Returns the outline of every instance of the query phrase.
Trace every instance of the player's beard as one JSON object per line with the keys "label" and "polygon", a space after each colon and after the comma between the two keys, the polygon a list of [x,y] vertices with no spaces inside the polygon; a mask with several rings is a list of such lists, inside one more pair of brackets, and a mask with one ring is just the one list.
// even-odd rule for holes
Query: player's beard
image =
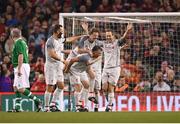
{"label": "player's beard", "polygon": [[56,36],[59,38],[61,38],[62,34],[63,33],[60,33]]}

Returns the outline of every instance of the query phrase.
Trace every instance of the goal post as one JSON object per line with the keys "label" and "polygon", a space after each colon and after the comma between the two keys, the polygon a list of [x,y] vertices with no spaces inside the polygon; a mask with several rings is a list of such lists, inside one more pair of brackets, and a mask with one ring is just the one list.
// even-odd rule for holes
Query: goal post
{"label": "goal post", "polygon": [[[168,13],[163,13],[59,13],[59,22],[65,29],[65,33],[66,37],[77,35],[86,34],[81,26],[84,21],[88,24],[89,30],[94,27],[100,29],[100,35],[99,40],[105,40],[105,30],[111,28],[118,38],[120,38],[126,30],[127,23],[133,23],[133,28],[132,32],[128,35],[127,40],[128,44],[125,48],[121,49],[121,57],[118,59],[121,59],[121,75],[118,83],[116,89],[116,97],[115,106],[114,110],[121,111],[180,111],[179,103],[180,87],[180,20],[180,12],[174,12]],[[158,76],[158,71],[162,71],[162,79],[165,83],[163,89],[157,82],[157,80],[160,80]],[[73,44],[65,44],[65,49],[72,49]],[[121,104],[127,104],[127,106],[123,108]],[[102,96],[101,101],[104,102]]]}

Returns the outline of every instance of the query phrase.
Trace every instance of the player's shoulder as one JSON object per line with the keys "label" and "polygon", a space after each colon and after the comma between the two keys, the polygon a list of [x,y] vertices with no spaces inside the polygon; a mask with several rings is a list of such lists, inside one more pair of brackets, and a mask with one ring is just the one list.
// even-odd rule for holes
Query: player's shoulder
{"label": "player's shoulder", "polygon": [[81,62],[88,61],[90,59],[90,55],[87,53],[83,53],[85,54],[80,54],[78,57]]}
{"label": "player's shoulder", "polygon": [[46,42],[46,44],[53,44],[54,40],[54,38],[52,36],[48,38]]}
{"label": "player's shoulder", "polygon": [[47,41],[48,42],[52,42],[54,39],[52,36],[48,38]]}
{"label": "player's shoulder", "polygon": [[20,38],[14,43],[18,45],[19,44],[27,44],[25,39],[24,38]]}
{"label": "player's shoulder", "polygon": [[100,45],[104,43],[104,41],[102,40],[98,40],[98,38],[95,42],[98,44],[100,44]]}

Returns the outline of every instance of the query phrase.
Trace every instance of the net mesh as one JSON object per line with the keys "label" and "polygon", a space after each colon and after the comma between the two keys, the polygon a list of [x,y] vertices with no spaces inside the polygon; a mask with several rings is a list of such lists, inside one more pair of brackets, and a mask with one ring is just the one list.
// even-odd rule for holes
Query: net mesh
{"label": "net mesh", "polygon": [[[180,78],[179,74],[180,70],[180,16],[143,16],[135,17],[137,16],[129,17],[120,17],[122,16],[114,17],[115,16],[109,17],[87,17],[68,17],[64,16],[64,23],[65,33],[66,37],[77,35],[86,34],[81,26],[81,24],[84,22],[88,23],[89,29],[95,27],[99,29],[100,33],[99,40],[105,40],[105,29],[112,29],[118,39],[122,36],[126,29],[127,23],[133,23],[133,31],[129,34],[127,39],[128,45],[121,49],[121,75],[118,83],[116,87],[116,92],[122,94],[128,93],[129,94],[136,94],[137,92],[150,93],[156,90],[159,91],[171,91],[168,93],[173,94],[174,92],[179,93],[180,89]],[[166,86],[161,86],[156,89],[157,81],[159,78],[157,72],[160,70],[163,74],[163,80],[166,84]],[[75,44],[65,43],[65,49],[72,49]],[[151,102],[155,99],[157,102],[157,95],[161,93],[158,92],[153,93],[154,97]]]}

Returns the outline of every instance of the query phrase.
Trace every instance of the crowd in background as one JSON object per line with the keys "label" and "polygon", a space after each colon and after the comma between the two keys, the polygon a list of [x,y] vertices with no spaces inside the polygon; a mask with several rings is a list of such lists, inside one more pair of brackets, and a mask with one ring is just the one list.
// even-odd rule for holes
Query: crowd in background
{"label": "crowd in background", "polygon": [[[11,54],[13,47],[13,42],[9,35],[10,29],[15,26],[22,29],[22,34],[27,41],[29,48],[29,58],[31,69],[30,77],[31,89],[33,91],[45,91],[44,66],[45,61],[44,58],[44,47],[47,39],[51,34],[51,25],[59,23],[59,13],[66,12],[137,12],[176,12],[180,11],[180,4],[179,0],[108,0],[0,0],[0,92],[6,92],[13,91],[12,85],[13,83],[13,68],[11,62]],[[180,62],[179,58],[180,48],[180,24],[174,24],[164,25],[162,24],[153,24],[154,29],[153,33],[150,28],[146,29],[144,25],[135,26],[139,32],[133,32],[129,38],[129,47],[121,50],[122,74],[116,89],[117,92],[132,91],[156,91],[155,87],[161,77],[163,77],[167,87],[169,86],[166,91],[180,91]],[[157,73],[160,69],[163,74]]]}

